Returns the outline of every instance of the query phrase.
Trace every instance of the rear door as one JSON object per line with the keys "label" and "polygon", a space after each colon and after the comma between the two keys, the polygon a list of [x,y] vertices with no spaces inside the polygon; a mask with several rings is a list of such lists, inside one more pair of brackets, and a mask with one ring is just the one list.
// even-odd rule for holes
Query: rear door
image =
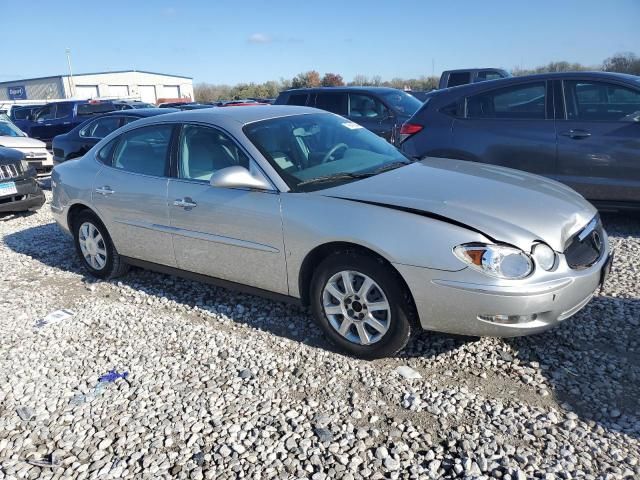
{"label": "rear door", "polygon": [[531,81],[488,90],[467,97],[464,118],[457,118],[453,124],[452,154],[457,158],[513,168],[552,177],[556,174],[556,138],[551,87],[544,81]]}
{"label": "rear door", "polygon": [[121,135],[102,148],[97,155],[105,164],[95,177],[92,197],[94,206],[104,221],[118,251],[122,255],[170,266],[176,266],[169,223],[167,200],[167,192],[170,150],[174,125],[170,124],[155,124],[131,130]]}
{"label": "rear door", "polygon": [[348,118],[380,136],[391,142],[394,124],[392,116],[385,104],[375,97],[366,93],[348,93],[349,105]]}
{"label": "rear door", "polygon": [[562,80],[566,113],[565,117],[558,120],[558,158],[559,172],[558,179],[574,188],[588,199],[603,202],[640,202],[640,88],[635,88],[625,84],[606,81],[595,81],[588,79]]}

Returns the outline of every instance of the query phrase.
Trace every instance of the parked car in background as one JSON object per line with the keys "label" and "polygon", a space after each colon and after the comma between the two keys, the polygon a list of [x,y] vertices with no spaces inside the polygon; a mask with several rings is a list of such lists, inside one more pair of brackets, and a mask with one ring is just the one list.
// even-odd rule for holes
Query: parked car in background
{"label": "parked car in background", "polygon": [[535,333],[557,325],[586,305],[605,280],[611,262],[607,236],[593,206],[566,186],[524,172],[458,161],[414,162],[380,137],[344,117],[305,107],[273,106],[261,108],[213,108],[139,120],[107,136],[81,159],[59,165],[53,170],[51,211],[59,225],[73,236],[78,256],[91,274],[105,279],[122,275],[130,264],[212,282],[309,306],[326,336],[347,353],[367,358],[392,355],[406,344],[414,327],[467,335],[515,336]]}
{"label": "parked car in background", "polygon": [[55,137],[52,142],[53,154],[53,162],[57,164],[83,155],[104,137],[122,126],[142,118],[175,112],[180,110],[172,108],[165,108],[161,109],[153,108],[120,110],[111,112],[86,121],[69,132]]}
{"label": "parked car in background", "polygon": [[17,150],[3,147],[0,147],[0,213],[27,211],[34,211],[40,208],[45,202],[45,197],[43,192],[36,180],[36,170],[26,161],[23,153]]}
{"label": "parked car in background", "polygon": [[21,152],[31,167],[33,167],[38,174],[45,175],[49,174],[53,166],[53,160],[52,156],[47,149],[45,143],[37,139],[30,138],[21,130],[7,117],[0,117],[0,147],[12,148]]}
{"label": "parked car in background", "polygon": [[116,109],[123,110],[131,109],[152,108],[156,108],[156,105],[141,101],[137,100],[113,100],[112,102]]}
{"label": "parked car in background", "polygon": [[502,78],[507,78],[511,76],[508,72],[502,69],[492,68],[474,68],[472,69],[460,69],[443,71],[440,78],[438,88],[440,89],[453,87],[467,84],[480,82]]}
{"label": "parked car in background", "polygon": [[20,105],[16,105],[11,108],[9,112],[9,117],[14,124],[23,131],[28,134],[29,133],[29,129],[32,123],[31,119],[33,114],[44,105],[26,105],[28,106]]}
{"label": "parked car in background", "polygon": [[317,108],[341,115],[366,128],[384,138],[392,144],[396,143],[401,125],[413,115],[421,106],[421,102],[414,97],[403,91],[391,88],[381,87],[319,87],[316,88],[293,89],[281,92],[276,99],[274,105],[289,105],[308,106]]}
{"label": "parked car in background", "polygon": [[640,77],[622,74],[598,72],[577,72],[573,73],[551,73],[498,80],[432,92],[426,103],[402,128],[400,149],[413,158],[440,157],[466,160],[510,167],[546,176],[567,184],[602,209],[640,208]]}
{"label": "parked car in background", "polygon": [[116,106],[111,101],[101,101],[71,100],[69,101],[53,102],[36,109],[29,119],[30,121],[26,132],[29,136],[46,141],[50,141],[54,137],[71,130],[89,118],[95,115],[117,110]]}

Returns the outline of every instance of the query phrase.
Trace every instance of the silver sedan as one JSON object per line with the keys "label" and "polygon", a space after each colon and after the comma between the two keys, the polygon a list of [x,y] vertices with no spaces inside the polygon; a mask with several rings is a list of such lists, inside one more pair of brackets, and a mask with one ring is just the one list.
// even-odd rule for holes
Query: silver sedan
{"label": "silver sedan", "polygon": [[133,265],[189,277],[308,306],[327,337],[345,351],[366,359],[394,354],[404,346],[415,328],[470,335],[515,336],[539,332],[562,322],[586,305],[604,280],[611,262],[608,240],[595,209],[572,189],[538,176],[500,167],[435,158],[416,163],[364,128],[336,115],[304,107],[259,106],[182,112],[140,120],[111,133],[83,157],[57,166],[52,175],[53,199],[51,207],[58,224],[74,237],[77,252],[89,271],[100,278],[115,278]]}

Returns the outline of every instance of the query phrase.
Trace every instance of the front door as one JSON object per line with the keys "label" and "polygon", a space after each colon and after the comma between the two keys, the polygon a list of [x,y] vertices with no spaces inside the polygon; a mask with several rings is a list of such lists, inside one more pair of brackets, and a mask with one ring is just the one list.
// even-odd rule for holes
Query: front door
{"label": "front door", "polygon": [[105,146],[97,153],[105,164],[95,177],[92,197],[94,206],[104,222],[118,252],[122,255],[164,265],[172,266],[176,264],[169,224],[167,200],[168,170],[168,160],[172,133],[174,126],[170,124],[159,124],[128,131]]}
{"label": "front door", "polygon": [[619,84],[587,80],[563,80],[566,109],[566,119],[557,120],[558,142],[558,175],[557,179],[569,185],[590,200],[605,202],[640,202],[640,90]]}
{"label": "front door", "polygon": [[249,168],[257,168],[231,138],[225,133],[212,127],[196,125],[184,125],[179,138],[176,178],[169,180],[168,192],[170,219],[178,268],[283,294],[288,294],[279,196],[276,191],[270,192],[211,187],[209,181],[212,173],[223,168],[237,165]]}

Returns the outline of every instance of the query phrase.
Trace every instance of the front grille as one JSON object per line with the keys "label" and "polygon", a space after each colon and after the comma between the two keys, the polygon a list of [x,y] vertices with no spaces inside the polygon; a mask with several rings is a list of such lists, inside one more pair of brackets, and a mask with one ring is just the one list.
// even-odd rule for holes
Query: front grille
{"label": "front grille", "polygon": [[19,176],[19,170],[15,164],[6,164],[4,165],[0,165],[0,180],[15,178]]}
{"label": "front grille", "polygon": [[585,228],[572,237],[569,244],[564,253],[567,262],[570,268],[575,269],[582,269],[587,268],[596,263],[600,258],[605,248],[604,242],[605,234],[600,218],[597,215]]}

